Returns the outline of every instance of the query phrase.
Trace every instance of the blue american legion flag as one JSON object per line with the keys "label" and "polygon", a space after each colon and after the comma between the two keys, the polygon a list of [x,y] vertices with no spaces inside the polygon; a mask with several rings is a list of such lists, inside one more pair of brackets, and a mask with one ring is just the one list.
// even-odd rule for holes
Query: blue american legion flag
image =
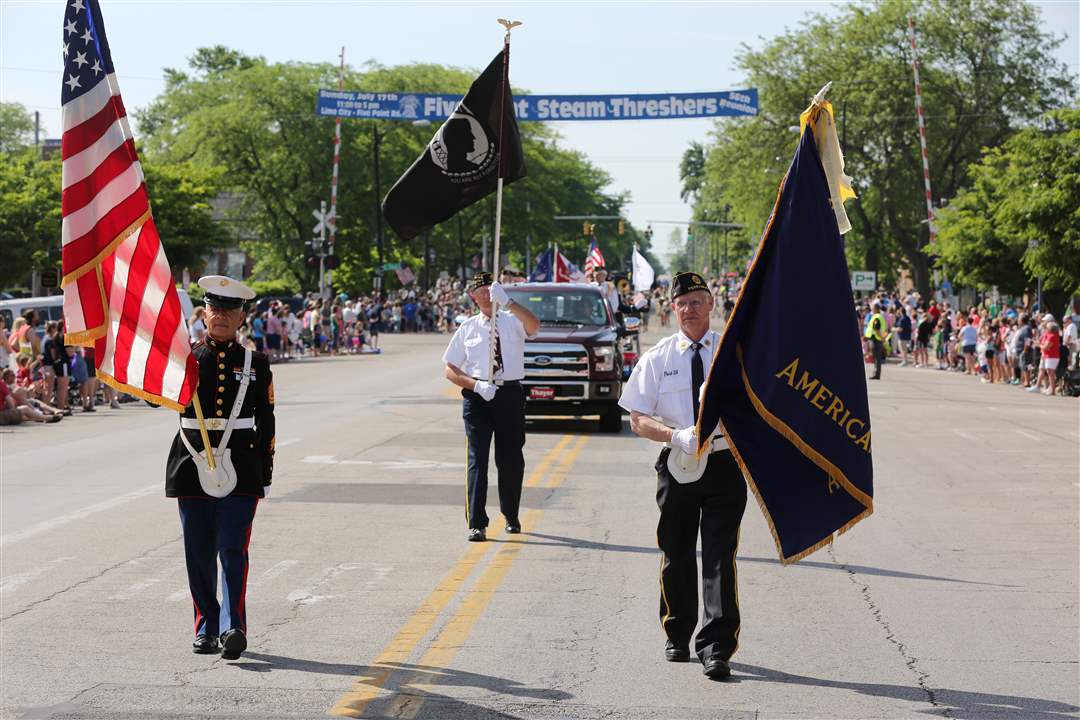
{"label": "blue american legion flag", "polygon": [[816,102],[802,117],[804,131],[711,366],[697,428],[722,424],[733,452],[766,517],[783,563],[795,562],[827,544],[873,511],[871,426],[858,320],[855,314],[841,232],[850,227],[841,202],[854,194],[844,173],[830,104]]}
{"label": "blue american legion flag", "polygon": [[66,343],[94,347],[98,376],[118,389],[181,411],[188,404],[197,382],[197,366],[191,353],[185,321],[169,265],[151,214],[150,204],[133,138],[118,87],[98,0],[68,0],[65,5],[63,30],[62,137],[62,262]]}

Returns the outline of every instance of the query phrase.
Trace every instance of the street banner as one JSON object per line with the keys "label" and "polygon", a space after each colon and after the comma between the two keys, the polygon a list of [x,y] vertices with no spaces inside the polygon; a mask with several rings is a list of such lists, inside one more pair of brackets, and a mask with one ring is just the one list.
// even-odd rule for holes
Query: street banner
{"label": "street banner", "polygon": [[473,84],[463,99],[457,99],[453,109],[421,155],[387,193],[382,206],[384,217],[403,240],[409,240],[495,191],[500,177],[505,185],[525,176],[526,170],[519,130],[511,109],[513,101],[508,85],[503,87],[504,53],[500,51]]}
{"label": "street banner", "polygon": [[842,533],[873,512],[871,429],[859,327],[853,312],[850,280],[835,208],[847,192],[830,195],[830,187],[843,185],[842,162],[830,171],[820,160],[822,145],[836,138],[823,130],[833,122],[831,105],[818,97],[804,116],[802,136],[713,361],[705,388],[697,428],[711,428],[721,421],[732,451],[767,519],[783,563],[795,562],[831,542],[836,532]]}
{"label": "street banner", "polygon": [[632,257],[632,278],[634,290],[636,291],[649,292],[655,279],[655,273],[653,268],[644,256],[634,247]]}
{"label": "street banner", "polygon": [[189,336],[165,250],[153,220],[146,186],[117,82],[98,0],[75,0],[66,5],[63,30],[64,73],[61,91],[62,113],[62,259],[66,344],[94,347],[97,377],[119,390],[181,412],[189,404],[198,381],[197,366],[190,349]]}
{"label": "street banner", "polygon": [[[752,89],[694,93],[615,94],[607,95],[518,95],[513,102],[514,111],[518,121],[594,121],[707,118],[730,116],[753,116],[758,114],[758,92]],[[319,89],[315,114],[329,117],[413,121],[443,121],[453,113],[461,99],[461,95],[421,93],[345,91],[332,89]]]}

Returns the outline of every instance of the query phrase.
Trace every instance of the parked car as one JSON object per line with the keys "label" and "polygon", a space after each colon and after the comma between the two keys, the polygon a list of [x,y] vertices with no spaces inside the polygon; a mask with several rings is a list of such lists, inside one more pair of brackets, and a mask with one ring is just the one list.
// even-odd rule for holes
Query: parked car
{"label": "parked car", "polygon": [[526,392],[525,414],[534,416],[547,415],[599,416],[601,431],[618,433],[622,427],[622,411],[618,404],[623,377],[623,338],[630,334],[616,319],[599,288],[593,285],[564,283],[529,283],[507,286],[506,290],[514,300],[530,310],[540,319],[540,329],[536,337],[527,341],[525,348],[525,377],[522,383]]}

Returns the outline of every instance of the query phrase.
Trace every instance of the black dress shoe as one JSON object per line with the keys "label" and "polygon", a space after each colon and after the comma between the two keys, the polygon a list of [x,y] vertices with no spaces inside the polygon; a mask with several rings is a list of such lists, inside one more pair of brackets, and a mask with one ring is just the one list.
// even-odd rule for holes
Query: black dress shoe
{"label": "black dress shoe", "polygon": [[469,530],[467,538],[469,542],[479,542],[486,541],[486,531],[482,528],[473,528]]}
{"label": "black dress shoe", "polygon": [[521,531],[521,524],[519,520],[514,520],[512,521],[507,521],[505,528],[506,533],[511,534],[519,534]]}
{"label": "black dress shoe", "polygon": [[218,654],[221,650],[217,637],[208,637],[204,635],[198,635],[192,645],[192,651],[196,654]]}
{"label": "black dress shoe", "polygon": [[234,628],[227,631],[221,636],[222,650],[222,657],[226,660],[235,660],[239,658],[247,646],[246,638],[242,630]]}
{"label": "black dress shoe", "polygon": [[729,677],[731,673],[730,666],[728,662],[716,656],[706,659],[703,663],[703,670],[705,675],[711,679],[721,679]]}
{"label": "black dress shoe", "polygon": [[688,646],[683,646],[677,645],[670,640],[666,642],[664,653],[666,660],[670,662],[687,662],[690,656]]}

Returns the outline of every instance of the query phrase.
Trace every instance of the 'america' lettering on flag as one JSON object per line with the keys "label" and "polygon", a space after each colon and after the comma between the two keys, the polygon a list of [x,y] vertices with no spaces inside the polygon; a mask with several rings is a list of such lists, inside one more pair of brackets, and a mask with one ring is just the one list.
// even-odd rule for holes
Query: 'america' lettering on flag
{"label": "'america' lettering on flag", "polygon": [[68,0],[63,24],[62,147],[62,258],[66,343],[94,347],[98,376],[120,390],[181,411],[188,403],[197,383],[197,366],[191,353],[186,326],[170,268],[151,213],[150,203],[130,127],[119,91],[98,0]]}

